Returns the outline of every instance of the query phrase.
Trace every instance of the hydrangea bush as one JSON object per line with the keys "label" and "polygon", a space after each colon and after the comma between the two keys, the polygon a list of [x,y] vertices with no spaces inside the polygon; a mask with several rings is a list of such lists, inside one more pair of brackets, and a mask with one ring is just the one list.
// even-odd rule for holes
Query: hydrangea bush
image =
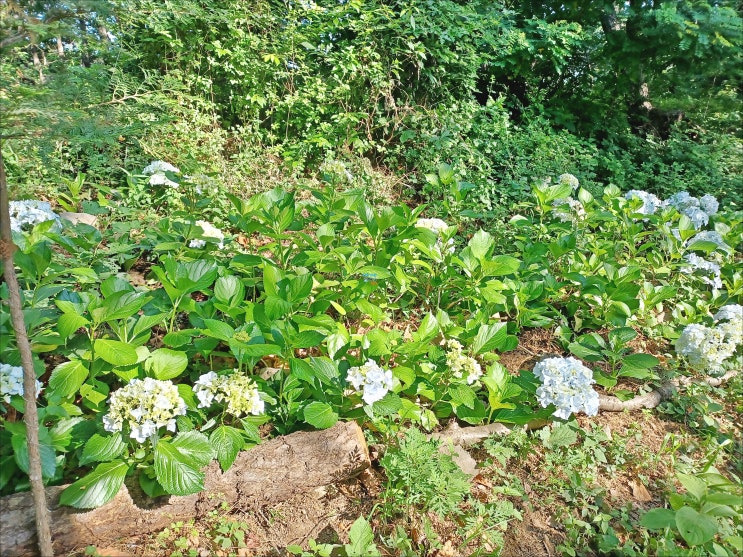
{"label": "hydrangea bush", "polygon": [[563,358],[557,357],[551,357],[543,360],[535,365],[533,372],[541,383],[536,392],[537,399],[543,408],[553,404],[556,408],[554,416],[563,419],[568,419],[573,413],[582,412],[589,416],[593,416],[598,413],[599,403],[599,396],[592,386],[595,382],[593,378],[593,372],[576,359],[572,357]]}
{"label": "hydrangea bush", "polygon": [[361,392],[363,401],[370,405],[382,399],[393,386],[393,378],[392,373],[389,369],[385,369],[380,366],[373,359],[368,359],[366,363],[360,366],[354,366],[348,369],[347,380],[357,392]]}

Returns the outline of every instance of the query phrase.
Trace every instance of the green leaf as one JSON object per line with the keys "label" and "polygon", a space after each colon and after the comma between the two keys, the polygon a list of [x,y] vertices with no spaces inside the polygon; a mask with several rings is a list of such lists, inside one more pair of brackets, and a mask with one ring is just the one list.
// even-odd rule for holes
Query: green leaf
{"label": "green leaf", "polygon": [[676,511],[676,525],[681,535],[690,547],[702,545],[713,539],[718,529],[717,523],[711,518],[701,514],[691,507],[685,506]]}
{"label": "green leaf", "polygon": [[507,334],[506,323],[500,323],[486,324],[481,325],[472,344],[472,349],[476,355],[486,352],[500,349],[507,338]]}
{"label": "green leaf", "polygon": [[101,306],[91,311],[92,316],[96,323],[106,322],[120,319],[124,319],[136,315],[139,310],[146,304],[149,298],[142,292],[118,291],[103,300]]}
{"label": "green leaf", "polygon": [[314,382],[315,375],[311,364],[305,360],[294,358],[289,358],[290,372],[293,376],[300,380],[310,383]]}
{"label": "green leaf", "polygon": [[120,341],[105,339],[96,339],[94,342],[94,348],[96,356],[113,365],[118,366],[125,366],[137,363],[138,357],[135,347],[126,343]]}
{"label": "green leaf", "polygon": [[482,261],[491,249],[494,243],[492,235],[480,229],[473,236],[468,243],[470,249],[473,256],[480,261]]}
{"label": "green leaf", "polygon": [[656,366],[660,363],[659,359],[652,355],[641,353],[626,355],[622,360],[623,367],[639,370],[650,369]]}
{"label": "green leaf", "polygon": [[320,332],[308,330],[309,331],[303,331],[299,333],[291,339],[291,346],[294,348],[309,348],[318,346],[325,339],[326,335]]}
{"label": "green leaf", "polygon": [[228,275],[217,278],[214,287],[214,295],[217,300],[231,307],[236,307],[242,302],[245,294],[245,288],[242,282],[234,275]]}
{"label": "green leaf", "polygon": [[699,501],[703,498],[707,491],[707,484],[701,479],[691,475],[681,473],[677,473],[677,477],[684,488]]}
{"label": "green leaf", "polygon": [[371,526],[363,517],[359,517],[353,524],[349,531],[349,543],[344,546],[347,557],[375,557],[381,555],[373,542],[373,532]]}
{"label": "green leaf", "polygon": [[339,377],[340,373],[335,362],[326,357],[310,357],[310,363],[314,372],[315,376],[319,378],[322,383],[331,384],[335,379]]}
{"label": "green leaf", "polygon": [[116,458],[122,454],[126,448],[126,444],[123,440],[121,434],[115,434],[107,436],[103,436],[99,434],[94,434],[85,444],[82,454],[79,461],[79,465],[85,465],[91,462],[107,462]]}
{"label": "green leaf", "polygon": [[675,525],[675,510],[660,508],[655,508],[645,513],[640,520],[640,525],[650,530],[658,530],[676,526]]}
{"label": "green leaf", "polygon": [[303,414],[305,422],[319,429],[326,429],[332,427],[338,420],[338,414],[334,412],[331,406],[323,402],[315,401],[307,405],[304,409]]}
{"label": "green leaf", "polygon": [[292,308],[291,303],[277,296],[268,295],[264,302],[266,317],[270,320],[276,320],[281,318],[290,312]]}
{"label": "green leaf", "polygon": [[546,443],[547,447],[552,449],[569,446],[576,442],[578,437],[576,430],[568,424],[560,424],[552,430]]}
{"label": "green leaf", "polygon": [[476,396],[472,388],[468,386],[460,384],[453,384],[449,390],[453,405],[463,405],[471,409],[474,408],[474,403]]}
{"label": "green leaf", "polygon": [[373,403],[372,408],[373,414],[377,416],[389,416],[398,412],[402,407],[402,403],[401,399],[396,393],[388,392],[382,399]]}
{"label": "green leaf", "polygon": [[178,449],[182,455],[198,465],[204,466],[210,462],[214,455],[212,448],[206,435],[197,431],[193,430],[186,432],[182,432],[171,442],[172,446]]}
{"label": "green leaf", "polygon": [[79,360],[72,360],[58,365],[53,371],[49,379],[49,390],[53,393],[58,395],[64,398],[76,394],[88,376],[88,368]]}
{"label": "green leaf", "polygon": [[172,379],[178,376],[185,370],[188,365],[188,359],[185,352],[177,351],[166,348],[159,348],[150,354],[149,358],[145,362],[145,371],[158,380],[165,380]]}
{"label": "green leaf", "polygon": [[[42,472],[42,477],[46,479],[54,477],[56,470],[56,453],[53,446],[53,442],[49,435],[48,430],[45,428],[39,430],[39,448]],[[16,463],[21,470],[27,474],[29,471],[29,466],[28,443],[24,429],[22,432],[13,434],[11,438],[11,444],[15,458]]]}
{"label": "green leaf", "polygon": [[209,442],[223,471],[227,471],[231,467],[240,451],[244,445],[244,439],[239,429],[223,425],[216,428],[211,434],[209,438]]}
{"label": "green leaf", "polygon": [[521,260],[507,255],[498,255],[482,262],[483,270],[483,274],[486,276],[503,276],[515,273],[519,268],[521,264]]}
{"label": "green leaf", "polygon": [[621,327],[609,331],[608,336],[610,341],[615,349],[624,346],[628,342],[633,339],[637,337],[637,332],[633,329],[629,327]]}
{"label": "green leaf", "polygon": [[166,440],[160,440],[155,447],[154,456],[154,467],[157,480],[168,493],[176,495],[187,495],[200,492],[204,489],[204,483],[205,475],[200,469],[199,463],[181,453],[181,450]]}
{"label": "green leaf", "polygon": [[90,473],[66,488],[60,495],[60,504],[80,508],[97,508],[111,500],[116,495],[123,485],[128,469],[127,464],[120,460],[115,460],[100,464]]}
{"label": "green leaf", "polygon": [[211,319],[203,319],[207,329],[203,331],[210,336],[221,340],[227,342],[234,336],[235,331],[230,325],[222,321]]}
{"label": "green leaf", "polygon": [[91,322],[81,315],[74,313],[64,313],[58,318],[57,329],[60,335],[63,339],[67,339],[80,328],[86,326]]}

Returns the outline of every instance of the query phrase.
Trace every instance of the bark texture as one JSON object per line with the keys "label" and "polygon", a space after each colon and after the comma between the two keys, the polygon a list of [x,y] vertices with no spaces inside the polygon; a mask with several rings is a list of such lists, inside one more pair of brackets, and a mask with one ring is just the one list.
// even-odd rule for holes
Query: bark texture
{"label": "bark texture", "polygon": [[[330,429],[316,432],[300,432],[274,439],[240,454],[231,468],[223,473],[215,461],[206,468],[205,490],[200,493],[188,496],[167,496],[146,507],[133,499],[125,485],[112,501],[100,508],[85,512],[58,506],[59,495],[65,486],[46,488],[47,502],[52,510],[52,538],[56,556],[91,545],[105,547],[120,538],[143,534],[167,527],[174,521],[198,517],[226,502],[236,508],[280,502],[297,493],[352,477],[370,466],[368,451],[361,429],[355,422],[340,422]],[[9,557],[37,556],[32,500],[29,493],[22,493],[0,498],[0,554]]]}

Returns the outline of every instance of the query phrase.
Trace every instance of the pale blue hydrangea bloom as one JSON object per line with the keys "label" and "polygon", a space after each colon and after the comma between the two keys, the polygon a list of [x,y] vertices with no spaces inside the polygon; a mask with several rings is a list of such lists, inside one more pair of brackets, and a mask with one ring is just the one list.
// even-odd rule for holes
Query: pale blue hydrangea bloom
{"label": "pale blue hydrangea bloom", "polygon": [[391,371],[381,368],[373,359],[368,359],[366,363],[361,366],[357,366],[351,367],[348,371],[347,380],[354,388],[357,391],[363,390],[362,398],[366,404],[372,404],[377,401],[382,399],[393,386],[393,379]]}
{"label": "pale blue hydrangea bloom", "polygon": [[657,210],[663,206],[663,202],[655,195],[641,190],[630,190],[625,194],[625,198],[628,200],[638,199],[642,201],[642,205],[638,208],[634,212],[646,215],[653,215]]}
{"label": "pale blue hydrangea bloom", "polygon": [[16,232],[31,231],[36,224],[52,220],[59,223],[59,216],[53,212],[50,203],[36,200],[23,200],[21,201],[11,201],[9,204],[10,224],[11,230]]}
{"label": "pale blue hydrangea bloom", "polygon": [[587,415],[592,416],[598,414],[599,402],[598,393],[590,386],[595,383],[592,371],[586,367],[578,360],[572,357],[563,358],[557,357],[551,357],[543,360],[536,364],[533,371],[536,377],[541,380],[542,384],[536,391],[537,399],[544,408],[553,403],[557,408],[553,415],[562,419],[568,419],[572,413],[583,411]]}
{"label": "pale blue hydrangea bloom", "polygon": [[708,194],[704,196],[700,199],[692,196],[686,191],[674,194],[665,201],[665,204],[672,206],[680,213],[687,216],[692,222],[693,226],[697,229],[707,225],[709,221],[709,217],[717,213],[719,204],[715,197]]}
{"label": "pale blue hydrangea bloom", "polygon": [[690,324],[685,327],[675,344],[676,352],[687,360],[691,367],[703,371],[718,373],[723,370],[723,363],[735,353],[736,344],[727,340],[725,331],[718,327],[713,328],[698,324]]}
{"label": "pale blue hydrangea bloom", "polygon": [[172,432],[176,432],[176,416],[186,415],[187,407],[172,381],[157,380],[151,378],[133,379],[126,385],[111,394],[109,401],[109,413],[103,416],[104,430],[112,432],[122,431],[125,422],[130,427],[130,437],[141,443],[145,442],[148,438],[156,434],[159,428],[163,427]]}
{"label": "pale blue hydrangea bloom", "polygon": [[[23,396],[24,392],[23,385],[23,369],[19,366],[12,366],[9,364],[0,363],[0,399],[9,404],[12,396],[15,395]],[[40,381],[36,380],[36,398],[42,390],[42,385]]]}
{"label": "pale blue hydrangea bloom", "polygon": [[723,286],[721,279],[721,270],[720,265],[712,261],[709,261],[693,253],[688,253],[684,258],[690,265],[686,270],[696,273],[701,274],[701,280],[716,289],[721,289]]}
{"label": "pale blue hydrangea bloom", "polygon": [[718,211],[719,207],[719,203],[715,197],[709,194],[707,194],[699,199],[700,209],[704,211],[707,215],[711,216],[715,215]]}
{"label": "pale blue hydrangea bloom", "polygon": [[684,245],[688,246],[698,241],[710,242],[715,244],[723,251],[729,254],[731,254],[733,250],[731,246],[727,244],[719,233],[715,231],[700,231],[687,241]]}

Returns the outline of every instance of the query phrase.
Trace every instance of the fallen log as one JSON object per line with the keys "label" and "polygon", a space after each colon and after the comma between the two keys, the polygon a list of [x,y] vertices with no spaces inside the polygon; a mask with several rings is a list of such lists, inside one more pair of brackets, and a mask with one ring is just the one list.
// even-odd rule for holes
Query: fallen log
{"label": "fallen log", "polygon": [[[368,451],[361,428],[354,422],[340,422],[328,430],[296,433],[274,439],[239,454],[233,466],[223,473],[215,461],[206,468],[205,491],[190,496],[167,496],[146,508],[135,501],[125,485],[107,505],[90,511],[82,511],[58,505],[59,495],[66,485],[46,488],[47,503],[51,511],[52,537],[55,555],[64,555],[91,545],[103,548],[121,538],[144,534],[165,528],[174,521],[198,517],[226,502],[234,507],[271,504],[288,499],[295,494],[352,477],[370,466]],[[20,493],[0,498],[0,555],[7,557],[29,557],[38,555],[32,498],[29,493]]]}

